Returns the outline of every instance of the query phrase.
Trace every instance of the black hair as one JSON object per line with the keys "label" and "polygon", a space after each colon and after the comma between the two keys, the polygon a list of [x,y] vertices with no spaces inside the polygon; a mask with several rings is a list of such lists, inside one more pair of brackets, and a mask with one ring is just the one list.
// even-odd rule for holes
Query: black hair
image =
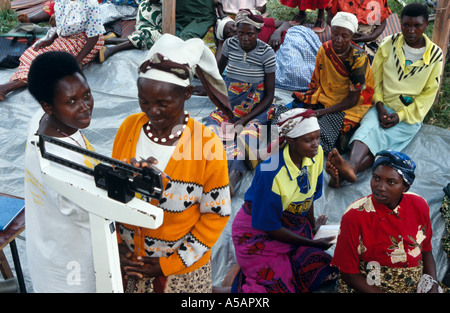
{"label": "black hair", "polygon": [[58,82],[64,77],[74,75],[75,73],[79,73],[85,78],[77,61],[74,56],[67,52],[59,51],[50,51],[37,56],[31,64],[28,76],[28,89],[31,95],[40,103],[45,102],[52,106],[55,93],[55,88]]}
{"label": "black hair", "polygon": [[401,13],[401,19],[405,16],[412,17],[416,17],[423,16],[426,22],[428,22],[429,15],[428,12],[427,8],[424,4],[420,3],[410,3],[404,7]]}

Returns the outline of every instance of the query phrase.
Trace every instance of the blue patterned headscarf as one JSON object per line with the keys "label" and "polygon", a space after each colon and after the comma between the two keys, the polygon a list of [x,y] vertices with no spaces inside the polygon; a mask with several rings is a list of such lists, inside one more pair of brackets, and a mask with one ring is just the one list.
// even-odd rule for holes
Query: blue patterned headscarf
{"label": "blue patterned headscarf", "polygon": [[407,155],[403,153],[390,150],[382,150],[375,155],[375,160],[372,169],[373,172],[379,165],[386,165],[391,167],[395,169],[398,173],[408,185],[412,185],[415,178],[414,172],[416,165],[411,158]]}

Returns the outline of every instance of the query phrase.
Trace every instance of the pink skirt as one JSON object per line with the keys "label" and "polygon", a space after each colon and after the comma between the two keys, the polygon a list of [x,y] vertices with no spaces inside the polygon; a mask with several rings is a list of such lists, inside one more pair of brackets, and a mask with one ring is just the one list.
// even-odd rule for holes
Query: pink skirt
{"label": "pink skirt", "polygon": [[[324,281],[334,277],[337,272],[337,268],[330,266],[331,260],[331,255],[319,248],[308,246],[297,246],[281,242],[274,239],[264,231],[254,229],[251,225],[251,203],[246,201],[236,215],[232,225],[232,237],[237,262],[241,268],[233,283],[232,292],[243,293],[300,293],[309,292],[319,289]],[[300,236],[311,239],[313,238],[311,226],[306,218],[284,211],[281,220],[283,227]]]}
{"label": "pink skirt", "polygon": [[[64,51],[76,56],[81,52],[88,39],[85,32],[65,37],[60,36],[56,38],[52,44],[35,51],[33,47],[28,48],[22,55],[20,58],[20,64],[17,71],[11,76],[10,81],[19,80],[27,82],[28,74],[32,61],[39,55],[51,51]],[[99,51],[104,45],[103,35],[100,35],[96,45],[82,61],[83,65],[93,61],[96,57]]]}

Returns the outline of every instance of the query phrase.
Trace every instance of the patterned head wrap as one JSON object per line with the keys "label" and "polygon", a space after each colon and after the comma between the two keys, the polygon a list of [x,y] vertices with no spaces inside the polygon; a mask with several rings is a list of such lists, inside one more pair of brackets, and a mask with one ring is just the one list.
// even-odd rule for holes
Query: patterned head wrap
{"label": "patterned head wrap", "polygon": [[224,40],[224,33],[225,25],[229,22],[233,22],[235,21],[231,18],[227,16],[221,19],[217,19],[216,26],[216,31],[215,33],[218,40]]}
{"label": "patterned head wrap", "polygon": [[178,37],[168,34],[164,34],[156,42],[149,51],[144,61],[139,68],[139,78],[146,78],[154,80],[166,82],[185,87],[191,84],[194,74],[198,76],[208,96],[214,104],[232,120],[234,118],[229,101],[226,85],[218,69],[216,60],[214,55],[204,43],[202,39],[196,38],[190,39],[185,41]]}
{"label": "patterned head wrap", "polygon": [[353,14],[346,12],[338,12],[333,18],[331,22],[331,26],[337,26],[345,28],[353,32],[351,33],[356,33],[358,28],[358,22],[357,17]]}
{"label": "patterned head wrap", "polygon": [[382,150],[376,154],[374,163],[372,169],[373,172],[379,165],[386,165],[391,167],[397,171],[397,172],[403,179],[408,185],[412,185],[415,178],[414,172],[416,165],[411,158],[407,155],[403,153],[398,152],[391,150]]}
{"label": "patterned head wrap", "polygon": [[237,14],[235,20],[237,26],[240,23],[244,23],[249,24],[253,26],[259,30],[264,26],[264,20],[262,16],[261,15],[253,14],[251,10],[247,9],[240,9]]}
{"label": "patterned head wrap", "polygon": [[315,111],[310,109],[296,108],[281,114],[277,123],[280,139],[282,142],[285,137],[296,138],[320,129],[317,119],[315,115]]}

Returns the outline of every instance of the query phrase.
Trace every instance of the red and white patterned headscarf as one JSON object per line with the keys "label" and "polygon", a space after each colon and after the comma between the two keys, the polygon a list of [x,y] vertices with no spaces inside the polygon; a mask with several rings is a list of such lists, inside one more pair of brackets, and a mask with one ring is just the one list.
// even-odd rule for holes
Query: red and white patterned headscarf
{"label": "red and white patterned headscarf", "polygon": [[279,134],[280,140],[282,140],[286,137],[292,138],[296,138],[301,136],[315,131],[320,129],[316,116],[315,111],[310,109],[296,108],[285,112],[281,114],[279,118],[277,123]]}
{"label": "red and white patterned headscarf", "polygon": [[264,20],[262,16],[257,14],[253,14],[251,10],[247,9],[242,9],[238,11],[235,20],[237,26],[240,23],[246,23],[251,25],[260,30],[264,25]]}

